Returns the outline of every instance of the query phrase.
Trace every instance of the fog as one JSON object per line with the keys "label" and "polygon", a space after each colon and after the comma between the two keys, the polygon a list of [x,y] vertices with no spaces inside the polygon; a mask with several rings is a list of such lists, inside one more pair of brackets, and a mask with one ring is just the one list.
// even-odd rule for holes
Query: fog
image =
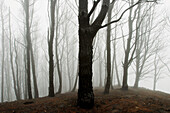
{"label": "fog", "polygon": [[[26,40],[26,15],[24,11],[22,0],[0,0],[1,7],[0,8],[1,12],[0,13],[1,17],[0,22],[0,88],[3,93],[3,101],[11,101],[16,100],[15,92],[14,79],[15,77],[17,88],[15,89],[20,90],[20,98],[24,99],[28,98],[26,89],[27,87],[26,76],[27,72],[26,59],[26,50],[28,42]],[[147,5],[147,3],[142,4],[143,8],[142,11],[144,12],[146,7],[148,10],[145,22],[141,24],[143,30],[148,29],[149,33],[142,37],[149,37],[148,41],[152,41],[149,43],[153,43],[148,51],[149,57],[144,66],[143,77],[140,78],[139,87],[142,87],[153,90],[155,72],[158,74],[158,79],[156,83],[156,90],[168,93],[170,94],[170,53],[170,41],[169,37],[170,33],[170,1],[166,0],[162,0],[157,3]],[[78,29],[79,25],[78,20],[78,7],[76,3],[77,0],[58,0],[56,8],[57,11],[55,16],[57,25],[55,27],[55,32],[59,32],[54,35],[55,38],[53,46],[54,72],[54,92],[57,93],[59,88],[59,84],[58,63],[62,78],[62,89],[61,93],[69,92],[73,89],[78,73],[78,63],[79,41]],[[35,70],[39,95],[40,97],[47,96],[49,92],[49,59],[48,52],[49,30],[51,26],[51,18],[49,15],[50,5],[47,0],[30,0],[29,19],[30,35],[32,43],[33,52],[35,63]],[[111,25],[112,30],[111,33],[111,65],[112,83],[113,87],[118,85],[116,74],[119,75],[121,86],[123,81],[123,67],[126,45],[129,34],[128,23],[129,10],[123,16],[120,21]],[[106,33],[106,28],[104,28],[99,30],[93,42],[93,87],[105,86],[107,75],[107,65],[106,58],[107,60],[106,41],[107,36]],[[112,13],[112,20],[115,20],[120,17],[123,11],[129,7],[129,4],[123,0],[115,3]],[[136,59],[138,55],[136,55],[130,65],[128,72],[128,85],[132,87],[134,86],[136,75]],[[35,93],[35,87],[33,75],[32,63],[30,67],[32,92]],[[100,5],[95,9],[95,13],[91,19],[92,23],[100,10]],[[116,49],[116,60],[117,64],[113,66],[114,50],[114,44],[116,44],[115,51]],[[146,22],[149,18],[149,14],[152,14],[150,25]],[[89,0],[89,11],[92,6],[93,0]],[[56,53],[55,40],[57,36],[57,56]],[[107,24],[107,17],[106,17],[102,25]],[[152,27],[148,28],[143,28],[148,25]],[[135,29],[135,23],[132,25]],[[135,32],[132,37],[135,38]],[[11,66],[12,64],[14,69],[13,71]],[[135,5],[134,10],[138,7]],[[153,6],[152,8],[148,8],[149,6]],[[138,22],[136,18],[134,22]],[[2,92],[0,95],[2,99]],[[131,16],[134,17],[135,13]],[[10,23],[8,22],[10,17]],[[11,34],[9,33],[11,28]],[[141,49],[141,53],[144,53]],[[156,67],[158,71],[155,71]],[[78,89],[78,83],[76,87]]]}

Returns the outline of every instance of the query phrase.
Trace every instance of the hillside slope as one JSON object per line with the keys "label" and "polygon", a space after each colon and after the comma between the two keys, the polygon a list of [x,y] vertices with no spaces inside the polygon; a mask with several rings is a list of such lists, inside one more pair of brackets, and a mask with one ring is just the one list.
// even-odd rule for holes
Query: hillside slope
{"label": "hillside slope", "polygon": [[77,92],[61,94],[57,95],[54,97],[45,97],[37,99],[29,100],[24,100],[12,102],[2,103],[0,105],[0,113],[52,113],[87,113],[85,112],[92,113],[170,113],[170,94],[168,94],[160,92],[156,92],[148,90],[142,88],[136,89],[131,88],[131,89],[127,91],[123,91],[119,89],[117,89],[111,90],[110,94],[106,95],[102,94],[104,89],[102,89],[96,88],[98,89],[94,89],[95,97],[95,105],[93,109],[86,110],[78,107],[76,105]]}

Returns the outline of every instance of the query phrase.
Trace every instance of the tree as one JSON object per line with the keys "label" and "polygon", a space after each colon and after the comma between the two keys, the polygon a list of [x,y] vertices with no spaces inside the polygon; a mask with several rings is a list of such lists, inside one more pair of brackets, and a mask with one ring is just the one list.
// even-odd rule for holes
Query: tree
{"label": "tree", "polygon": [[31,69],[30,64],[31,66],[30,61],[30,45],[31,47],[30,43],[31,45],[31,41],[30,37],[31,39],[30,34],[30,27],[29,12],[29,0],[24,0],[24,6],[23,6],[25,10],[26,18],[25,16],[26,26],[26,37],[27,45],[26,49],[27,57],[27,77],[28,89],[28,93],[29,99],[32,99],[32,95],[31,82]]}
{"label": "tree", "polygon": [[1,102],[5,101],[4,100],[4,66],[5,68],[4,64],[5,60],[4,62],[5,55],[4,57],[5,53],[5,43],[4,45],[5,41],[4,43],[5,37],[5,27],[4,26],[5,22],[4,22],[3,7],[4,1],[2,1],[0,5],[1,6],[0,11],[1,9],[1,22],[2,26],[1,31],[2,29],[1,33],[2,31],[2,37],[1,35],[2,39],[1,42],[2,40],[2,46],[1,44],[2,48],[2,60],[1,75]]}
{"label": "tree", "polygon": [[17,85],[16,80],[16,76],[14,68],[13,59],[12,45],[12,36],[11,23],[11,13],[9,8],[9,47],[10,45],[9,50],[10,54],[9,52],[10,58],[10,65],[12,73],[12,77],[14,89],[14,92],[17,100],[20,100],[20,95],[18,93],[18,89],[16,83]]}
{"label": "tree", "polygon": [[[104,94],[108,94],[109,92],[110,86],[112,82],[110,81],[112,81],[111,78],[111,49],[110,44],[111,40],[110,42],[111,36],[111,25],[108,25],[107,28],[107,40],[106,44],[107,50],[107,79],[105,88],[104,93]],[[114,4],[115,0],[110,6],[108,12],[108,23],[111,22],[112,15],[112,11]]]}
{"label": "tree", "polygon": [[[157,18],[160,20],[156,21],[155,22],[154,16],[155,18],[155,4],[149,4],[149,5],[142,7],[141,6],[139,7],[138,16],[137,21],[138,19],[138,23],[141,23],[140,29],[137,25],[136,27],[138,31],[139,32],[135,34],[138,36],[136,51],[135,68],[135,70],[136,76],[134,86],[134,88],[138,88],[140,80],[148,75],[149,72],[154,71],[156,70],[150,68],[152,67],[154,60],[153,62],[152,60],[152,56],[156,54],[155,53],[158,43],[156,45],[156,43],[159,39],[159,37],[163,29],[160,29],[161,28],[160,26],[164,26],[165,20],[164,22],[164,19]],[[155,31],[158,27],[159,26],[159,32]],[[158,48],[161,49],[161,47]],[[158,36],[157,34],[158,32]]]}
{"label": "tree", "polygon": [[53,52],[53,44],[54,38],[55,22],[55,11],[56,1],[58,0],[50,0],[50,12],[49,10],[50,16],[50,28],[48,30],[48,38],[47,36],[48,40],[48,45],[49,61],[49,95],[50,97],[54,97],[54,85],[53,81],[54,73],[54,67]]}
{"label": "tree", "polygon": [[110,3],[110,0],[103,0],[103,2],[101,6],[101,9],[99,13],[93,23],[90,24],[90,18],[94,11],[100,1],[101,0],[94,1],[92,8],[88,14],[88,0],[79,0],[79,13],[78,17],[79,23],[79,31],[78,29],[79,37],[79,82],[78,97],[77,101],[78,105],[79,106],[83,108],[92,108],[94,105],[94,97],[92,83],[92,63],[93,49],[93,45],[92,47],[93,40],[96,34],[99,30],[100,29],[106,27],[111,24],[119,21],[122,17],[126,11],[127,11],[141,2],[140,0],[136,3],[132,5],[124,11],[118,19],[110,22],[110,23],[103,25],[102,24],[108,11]]}
{"label": "tree", "polygon": [[[135,61],[136,65],[136,76],[134,86],[134,88],[138,88],[139,82],[142,77],[142,74],[144,70],[144,66],[145,67],[149,68],[146,65],[146,61],[149,59],[152,54],[151,52],[151,55],[149,50],[151,50],[153,46],[154,42],[155,41],[152,41],[156,39],[150,40],[151,36],[152,27],[153,23],[153,16],[151,7],[153,7],[149,5],[149,7],[145,7],[145,9],[146,10],[142,11],[142,8],[140,4],[138,8],[139,9],[137,19],[137,23],[136,25],[138,25],[140,23],[142,23],[141,27],[136,26],[137,31],[139,31],[136,34],[138,38],[137,42],[136,43],[136,48],[135,53],[136,51],[136,60],[135,58],[136,62]],[[146,14],[149,14],[148,18],[147,16],[146,18]],[[143,12],[143,14],[140,13]]]}
{"label": "tree", "polygon": [[[128,36],[127,43],[126,47],[127,45],[125,52],[125,56],[123,66],[123,78],[122,89],[126,90],[128,89],[128,85],[127,81],[128,77],[128,70],[129,66],[131,63],[133,59],[135,50],[136,48],[136,44],[137,38],[135,35],[135,40],[134,44],[132,44],[133,34],[133,23],[135,19],[135,15],[134,17],[132,17],[133,13],[133,8],[131,8],[129,12],[128,25],[129,34]],[[130,3],[131,4],[135,3],[134,2],[134,0],[131,0]],[[132,54],[129,53],[132,51]],[[136,12],[135,10],[134,13]]]}
{"label": "tree", "polygon": [[78,104],[80,107],[87,108],[92,108],[94,104],[94,97],[92,85],[92,54],[93,56],[92,47],[93,49],[92,44],[93,40],[96,34],[101,27],[101,25],[107,13],[109,6],[110,0],[103,0],[102,6],[101,10],[99,14],[95,20],[91,25],[89,23],[90,17],[100,0],[96,1],[94,1],[94,4],[91,11],[88,14],[88,1],[86,0],[79,0],[79,19],[78,17],[79,23],[79,80],[78,99]]}

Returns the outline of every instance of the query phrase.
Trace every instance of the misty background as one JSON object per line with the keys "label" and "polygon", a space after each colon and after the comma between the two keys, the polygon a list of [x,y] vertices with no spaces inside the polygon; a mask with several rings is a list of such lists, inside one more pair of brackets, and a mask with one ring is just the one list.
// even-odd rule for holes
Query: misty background
{"label": "misty background", "polygon": [[[26,32],[25,29],[25,17],[24,10],[22,6],[22,2],[19,0],[0,0],[1,5],[0,7],[1,11],[0,28],[0,88],[2,92],[2,69],[4,74],[4,87],[3,91],[4,95],[4,101],[9,101],[16,100],[14,88],[13,76],[11,66],[11,53],[12,55],[15,76],[18,78],[18,88],[20,88],[21,98],[24,98],[25,86],[25,71],[26,73],[25,64],[25,56],[26,42],[24,36]],[[153,89],[155,71],[154,62],[155,60],[158,71],[158,80],[156,84],[156,90],[165,92],[170,94],[170,72],[169,68],[170,62],[170,37],[170,11],[169,4],[170,6],[170,1],[166,0],[161,0],[158,4],[154,4],[152,11],[153,11],[152,15],[153,21],[152,19],[153,28],[150,34],[150,41],[155,40],[149,51],[150,55],[145,66],[145,72],[139,83],[139,87]],[[67,1],[60,0],[58,3],[58,38],[57,42],[58,50],[58,55],[61,73],[62,73],[62,93],[70,91],[74,86],[78,70],[78,32],[78,8],[76,0],[65,0]],[[48,12],[49,8],[48,0],[29,0],[33,3],[30,7],[31,29],[31,37],[34,56],[37,82],[39,94],[40,97],[48,95],[49,80],[48,65],[48,46],[47,39],[49,23],[49,16]],[[116,75],[118,74],[122,85],[123,75],[123,68],[122,63],[124,59],[124,48],[126,44],[126,40],[128,36],[128,12],[127,12],[120,21],[112,25],[111,48],[111,63],[113,60],[113,50],[115,44],[116,55],[116,59],[117,65],[113,66],[111,72],[113,76],[112,83],[113,86],[118,84]],[[100,86],[104,87],[106,80],[106,29],[104,28],[99,31],[96,36],[95,40],[93,44],[94,48],[93,49],[94,53],[93,58],[93,86],[96,87]],[[117,19],[121,14],[128,6],[127,1],[122,0],[115,3],[112,14],[112,20]],[[133,86],[135,81],[135,59],[131,64],[129,68],[129,73],[128,82],[129,86]],[[56,93],[59,86],[59,79],[57,71],[57,62],[54,57],[54,87]],[[3,41],[2,34],[2,27],[4,23],[4,39]],[[89,1],[89,7],[92,7],[93,0]],[[142,11],[150,5],[144,4]],[[96,12],[99,12],[100,5],[96,10]],[[9,13],[10,15],[11,26],[9,23]],[[154,61],[155,54],[159,55]],[[4,54],[4,65],[2,62],[3,56]],[[142,25],[147,26],[147,23],[142,23]],[[155,48],[160,47],[157,52]],[[10,29],[11,27],[11,37],[10,34]],[[4,19],[1,18],[3,14]],[[103,22],[107,24],[107,21]],[[32,81],[33,79],[32,75],[31,77]],[[4,41],[4,45],[2,42]],[[33,81],[31,84],[33,85]],[[2,94],[1,92],[0,98]]]}

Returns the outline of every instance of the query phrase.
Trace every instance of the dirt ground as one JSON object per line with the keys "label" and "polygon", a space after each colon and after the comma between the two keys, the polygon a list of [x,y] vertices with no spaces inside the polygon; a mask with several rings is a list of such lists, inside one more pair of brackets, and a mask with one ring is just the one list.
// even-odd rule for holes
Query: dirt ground
{"label": "dirt ground", "polygon": [[79,108],[76,104],[77,94],[77,92],[66,93],[64,94],[59,94],[54,97],[45,97],[36,99],[28,100],[23,100],[11,102],[1,103],[0,106],[0,113],[170,113],[170,94],[168,94],[160,92],[156,92],[141,88],[137,89],[132,88],[127,91],[124,91],[120,89],[115,89],[110,91],[110,94],[106,95],[102,94],[104,89],[95,88],[97,89],[94,89],[95,97],[95,105],[93,109],[83,109]]}

